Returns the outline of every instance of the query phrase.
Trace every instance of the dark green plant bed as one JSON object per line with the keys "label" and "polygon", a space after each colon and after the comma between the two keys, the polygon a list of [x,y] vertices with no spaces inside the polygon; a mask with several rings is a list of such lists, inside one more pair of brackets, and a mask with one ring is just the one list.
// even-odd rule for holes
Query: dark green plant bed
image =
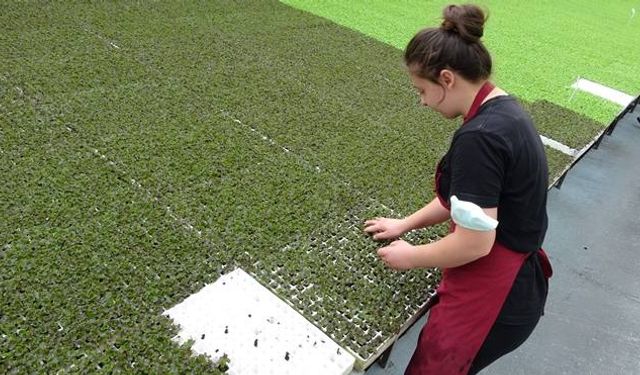
{"label": "dark green plant bed", "polygon": [[531,115],[537,128],[541,133],[574,149],[579,150],[591,142],[605,130],[602,124],[583,115],[550,102],[543,100],[532,103],[523,103],[524,107]]}
{"label": "dark green plant bed", "polygon": [[[217,278],[223,270],[220,264],[225,255],[221,250],[180,230],[173,220],[144,196],[136,193],[126,182],[118,180],[106,164],[61,129],[38,123],[39,114],[31,112],[17,122],[2,120],[0,147],[2,154],[0,169],[5,181],[0,188],[0,295],[0,373],[83,372],[111,371],[156,373],[173,372],[221,373],[222,364],[214,364],[202,356],[194,357],[188,346],[179,347],[170,339],[177,331],[168,320],[160,315],[166,309]],[[27,113],[28,108],[15,108],[11,110]]]}

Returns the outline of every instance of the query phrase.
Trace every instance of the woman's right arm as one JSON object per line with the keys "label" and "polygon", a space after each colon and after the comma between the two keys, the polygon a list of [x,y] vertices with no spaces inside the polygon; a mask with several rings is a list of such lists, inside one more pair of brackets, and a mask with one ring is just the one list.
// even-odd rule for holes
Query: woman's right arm
{"label": "woman's right arm", "polygon": [[441,204],[439,199],[435,198],[425,206],[411,215],[401,219],[379,218],[365,221],[365,232],[373,235],[374,240],[380,240],[395,239],[412,230],[423,228],[444,222],[450,218],[450,212]]}

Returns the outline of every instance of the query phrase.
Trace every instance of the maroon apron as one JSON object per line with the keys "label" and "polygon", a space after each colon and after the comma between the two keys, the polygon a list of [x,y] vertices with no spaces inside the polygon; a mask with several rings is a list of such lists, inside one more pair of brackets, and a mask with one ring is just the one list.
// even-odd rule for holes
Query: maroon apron
{"label": "maroon apron", "polygon": [[[532,254],[514,251],[495,241],[489,254],[470,263],[458,267],[443,269],[442,279],[437,290],[437,302],[430,310],[428,320],[420,335],[416,349],[404,375],[430,375],[467,374],[472,363],[495,321],[502,307],[519,271],[527,257]],[[464,119],[464,124],[475,116],[482,102],[492,90],[494,86],[487,82],[478,93],[468,114]],[[546,278],[551,277],[551,267],[544,250],[540,249],[536,253],[539,257]],[[439,183],[441,172],[439,163],[436,173],[436,193],[443,206],[450,210],[448,202],[439,193]],[[451,232],[455,231],[455,224],[451,220]]]}

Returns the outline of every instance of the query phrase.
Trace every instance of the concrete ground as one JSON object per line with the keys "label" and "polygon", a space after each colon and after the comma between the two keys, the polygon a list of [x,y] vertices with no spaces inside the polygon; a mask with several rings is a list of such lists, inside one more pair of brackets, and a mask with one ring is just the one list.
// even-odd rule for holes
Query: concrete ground
{"label": "concrete ground", "polygon": [[[550,190],[548,202],[549,228],[544,246],[554,267],[554,275],[550,282],[550,291],[545,315],[528,341],[515,351],[484,370],[482,374],[508,375],[563,374],[640,374],[640,124],[636,119],[640,114],[640,105],[633,113],[627,114],[618,124],[612,135],[604,138],[598,149],[589,151],[569,172],[561,188]],[[374,364],[366,371],[366,375],[402,375],[415,347],[418,333],[425,322],[423,317],[395,345],[386,369]]]}

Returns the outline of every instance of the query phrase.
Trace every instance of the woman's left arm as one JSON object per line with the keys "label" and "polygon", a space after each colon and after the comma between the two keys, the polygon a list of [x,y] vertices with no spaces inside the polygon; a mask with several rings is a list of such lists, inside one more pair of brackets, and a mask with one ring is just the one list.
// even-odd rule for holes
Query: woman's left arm
{"label": "woman's left arm", "polygon": [[[389,245],[378,250],[378,255],[389,267],[400,270],[415,268],[427,268],[431,267],[448,268],[464,265],[489,254],[494,243],[496,234],[495,230],[487,231],[479,231],[457,226],[454,232],[439,240],[428,244],[414,246],[402,240],[395,241]],[[486,214],[497,220],[497,207],[482,209]]]}

